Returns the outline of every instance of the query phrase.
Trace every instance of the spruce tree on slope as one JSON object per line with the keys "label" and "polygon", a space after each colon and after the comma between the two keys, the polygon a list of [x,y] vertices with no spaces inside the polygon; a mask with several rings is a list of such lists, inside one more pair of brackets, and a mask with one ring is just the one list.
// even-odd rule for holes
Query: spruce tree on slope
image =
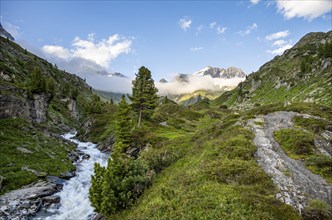
{"label": "spruce tree on slope", "polygon": [[116,121],[116,130],[115,135],[116,133],[117,142],[121,142],[125,144],[128,144],[130,141],[131,120],[130,113],[130,107],[127,103],[124,95],[123,95],[121,100],[118,105],[118,110],[116,116],[117,120]]}
{"label": "spruce tree on slope", "polygon": [[135,80],[131,83],[133,84],[132,93],[132,97],[130,97],[132,104],[133,110],[138,113],[139,118],[138,119],[138,128],[140,128],[141,124],[142,118],[146,118],[146,119],[150,118],[153,113],[153,110],[156,108],[158,99],[157,93],[158,89],[156,88],[154,84],[154,80],[152,78],[150,70],[143,66],[139,69],[138,75],[137,73]]}

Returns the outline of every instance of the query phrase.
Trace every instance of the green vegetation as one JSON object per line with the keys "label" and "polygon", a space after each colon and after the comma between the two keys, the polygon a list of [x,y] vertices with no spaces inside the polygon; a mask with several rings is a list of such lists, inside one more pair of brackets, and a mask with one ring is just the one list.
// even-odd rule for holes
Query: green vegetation
{"label": "green vegetation", "polygon": [[127,103],[124,95],[123,95],[121,100],[118,105],[118,110],[116,116],[117,120],[116,121],[116,137],[118,142],[127,143],[130,141],[130,133],[132,126],[132,121],[130,115],[130,107]]}
{"label": "green vegetation", "polygon": [[326,130],[331,130],[332,128],[332,123],[324,119],[309,118],[299,117],[301,116],[296,116],[293,118],[294,124],[305,129],[317,135]]}
{"label": "green vegetation", "polygon": [[291,157],[295,159],[303,159],[311,155],[313,155],[314,151],[314,136],[310,133],[309,132],[298,129],[282,129],[275,132],[274,133],[275,138],[285,152]]}
{"label": "green vegetation", "polygon": [[[61,140],[60,138],[52,138],[57,134],[61,134],[73,128],[78,129],[79,125],[89,113],[88,103],[92,100],[92,93],[83,80],[76,76],[59,69],[46,61],[30,53],[12,41],[7,41],[2,37],[0,37],[0,72],[6,76],[6,78],[0,77],[1,110],[0,129],[0,173],[5,179],[2,183],[0,194],[10,191],[31,183],[39,179],[45,179],[46,175],[60,176],[60,173],[76,170],[74,166],[68,157],[68,153],[75,150],[74,146]],[[43,114],[42,120],[35,120],[37,112]]]}
{"label": "green vegetation", "polygon": [[281,56],[278,56],[269,62],[265,64],[256,72],[250,74],[244,82],[240,83],[236,89],[226,92],[212,102],[214,106],[226,105],[233,108],[243,108],[248,109],[256,107],[255,105],[261,105],[274,104],[278,102],[285,104],[300,102],[309,102],[332,107],[332,100],[330,97],[332,93],[332,89],[331,85],[332,79],[332,65],[330,65],[331,51],[332,39],[331,41],[332,31],[325,33],[314,33],[305,37],[294,47]]}
{"label": "green vegetation", "polygon": [[141,129],[141,117],[149,119],[153,111],[157,104],[157,90],[154,85],[154,81],[152,80],[150,71],[146,67],[141,67],[138,74],[133,82],[133,97],[131,97],[133,108],[139,115],[138,129],[131,131],[131,112],[124,95],[119,103],[116,115],[116,142],[113,147],[112,158],[109,158],[107,168],[103,168],[99,165],[95,163],[95,174],[92,178],[92,186],[89,192],[89,197],[93,207],[104,216],[109,217],[131,206],[145,190],[152,180],[153,173],[145,162],[139,158],[135,158],[131,155],[126,154],[132,143],[136,147],[145,144],[147,133],[144,129]]}
{"label": "green vegetation", "polygon": [[108,159],[108,164],[106,169],[99,166],[99,164],[95,164],[95,174],[92,178],[92,187],[90,188],[89,197],[93,207],[100,213],[107,217],[109,217],[118,212],[131,206],[143,192],[151,180],[147,175],[148,169],[147,165],[142,161],[138,159],[129,158],[123,153],[127,146],[121,142],[117,142],[114,147],[112,157]]}
{"label": "green vegetation", "polygon": [[[2,184],[1,194],[28,184],[40,178],[43,178],[47,175],[52,175],[59,176],[62,172],[75,170],[75,166],[71,163],[67,157],[68,152],[74,150],[74,145],[55,138],[46,138],[41,131],[36,129],[29,123],[21,119],[1,119],[0,122],[0,175],[6,178]],[[33,170],[35,171],[28,171],[28,169]]]}
{"label": "green vegetation", "polygon": [[[313,140],[324,138],[321,132],[331,131],[332,110],[331,93],[331,65],[326,64],[326,59],[330,57],[331,42],[315,43],[310,38],[306,44],[298,44],[296,50],[289,50],[283,55],[266,64],[257,72],[252,74],[234,90],[225,93],[213,101],[204,99],[189,107],[178,105],[166,97],[159,100],[150,70],[142,66],[133,83],[132,104],[128,105],[124,95],[118,105],[107,102],[91,92],[91,88],[85,84],[84,80],[65,72],[30,53],[12,42],[8,42],[0,38],[1,54],[0,71],[7,75],[9,80],[0,80],[0,96],[12,97],[23,102],[33,102],[36,97],[43,95],[47,96],[47,120],[39,124],[28,118],[24,119],[10,118],[0,119],[0,175],[5,178],[1,190],[1,194],[43,178],[47,175],[59,176],[63,172],[76,169],[66,155],[75,149],[73,145],[56,138],[51,134],[64,132],[71,128],[79,128],[80,138],[99,143],[105,150],[113,150],[106,168],[96,164],[89,195],[93,208],[108,219],[300,219],[299,214],[291,207],[274,198],[278,191],[270,178],[257,164],[255,156],[256,149],[253,143],[254,134],[244,126],[247,120],[259,115],[282,110],[310,114],[321,118],[294,117],[294,129],[282,129],[274,133],[276,139],[284,150],[290,157],[303,160],[308,169],[332,182],[332,158],[319,154]],[[329,207],[320,201],[313,200],[305,210],[304,217],[310,218],[331,216]],[[321,33],[316,35],[320,42],[326,35]],[[265,122],[256,122],[257,125],[263,126]]]}
{"label": "green vegetation", "polygon": [[331,128],[331,123],[323,119],[307,118],[296,116],[293,119],[296,129],[282,129],[274,133],[275,137],[277,141],[285,152],[291,157],[295,159],[303,159],[307,168],[311,170],[312,172],[320,175],[325,178],[328,182],[332,182],[332,158],[321,154],[316,148],[314,144],[314,138],[323,138],[319,135],[324,131]]}
{"label": "green vegetation", "polygon": [[[220,121],[211,119],[215,122],[205,127],[207,119],[202,118],[194,123],[202,129],[196,132],[190,132],[185,136],[173,137],[172,135],[164,141],[162,145],[151,146],[138,157],[146,161],[158,173],[151,188],[147,189],[135,206],[112,217],[122,219],[201,219],[240,219],[244,216],[248,219],[300,219],[293,209],[274,198],[275,189],[271,180],[261,169],[255,161],[254,155],[255,149],[252,142],[253,135],[250,131],[234,125],[237,120],[224,114]],[[150,160],[158,157],[160,160]],[[165,127],[171,130],[175,128]],[[159,157],[158,152],[162,153]],[[171,155],[175,155],[172,159]]]}
{"label": "green vegetation", "polygon": [[308,206],[304,208],[303,219],[307,220],[315,218],[316,219],[330,219],[332,215],[332,207],[327,204],[319,200],[311,200]]}
{"label": "green vegetation", "polygon": [[151,74],[150,70],[143,66],[139,69],[138,75],[137,73],[134,81],[132,82],[133,86],[132,91],[132,97],[131,95],[130,99],[132,102],[132,107],[135,112],[139,115],[138,118],[138,128],[140,128],[142,118],[146,118],[146,119],[150,118],[152,114],[154,109],[156,108],[158,99],[157,92],[158,91],[154,84],[154,82],[151,76]]}

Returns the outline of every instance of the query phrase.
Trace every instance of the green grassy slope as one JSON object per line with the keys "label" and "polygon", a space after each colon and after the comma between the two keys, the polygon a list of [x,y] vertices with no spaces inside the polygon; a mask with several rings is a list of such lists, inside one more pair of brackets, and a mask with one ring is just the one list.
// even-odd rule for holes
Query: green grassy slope
{"label": "green grassy slope", "polygon": [[[59,69],[54,65],[25,50],[15,43],[0,37],[0,100],[3,105],[1,109],[0,128],[0,176],[4,177],[1,188],[0,195],[4,193],[30,183],[38,179],[44,179],[46,175],[52,175],[59,176],[61,172],[69,171],[73,171],[75,168],[68,157],[68,153],[74,150],[74,146],[54,137],[73,128],[79,128],[81,122],[89,112],[90,102],[93,96],[89,86],[81,79],[75,75],[71,74]],[[20,108],[25,108],[35,102],[35,94],[47,97],[41,104],[47,106],[46,111],[46,119],[40,122],[36,122],[28,115],[17,115],[13,116],[6,114],[6,111],[13,110]],[[36,70],[40,71],[39,78],[33,80],[33,74]],[[68,106],[73,103],[76,107],[76,116]],[[42,82],[46,84],[36,86],[33,82]]]}
{"label": "green grassy slope", "polygon": [[222,95],[212,103],[216,106],[224,104],[230,107],[251,108],[255,106],[269,104],[279,102],[287,103],[294,102],[313,102],[332,107],[332,101],[331,97],[332,91],[332,31],[325,33],[310,33],[305,36],[292,48],[288,50],[281,56],[277,56],[272,60],[264,65],[256,72],[249,75],[245,81],[239,84],[237,88]]}
{"label": "green grassy slope", "polygon": [[277,191],[271,180],[258,165],[255,160],[255,148],[252,141],[253,137],[252,132],[239,126],[236,122],[241,122],[243,115],[233,113],[227,109],[217,110],[213,109],[196,111],[170,103],[159,106],[154,115],[154,120],[168,122],[183,119],[180,123],[173,124],[169,123],[165,126],[154,124],[150,132],[150,137],[158,137],[157,141],[153,142],[141,153],[140,158],[146,161],[157,174],[151,188],[147,190],[133,207],[113,217],[115,219],[242,219],[300,219],[295,210],[279,201],[274,196]]}

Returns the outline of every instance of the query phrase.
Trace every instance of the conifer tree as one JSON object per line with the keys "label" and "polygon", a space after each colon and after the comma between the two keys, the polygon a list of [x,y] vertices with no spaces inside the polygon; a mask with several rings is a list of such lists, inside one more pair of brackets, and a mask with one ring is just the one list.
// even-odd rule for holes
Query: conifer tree
{"label": "conifer tree", "polygon": [[128,145],[118,142],[114,145],[114,148],[112,154],[112,159],[108,158],[108,164],[106,169],[101,169],[99,165],[95,164],[95,174],[92,178],[92,183],[89,192],[89,197],[92,205],[96,211],[107,217],[119,212],[124,209],[132,205],[143,192],[148,185],[150,180],[147,175],[148,167],[144,162],[139,159],[128,158],[124,152]]}
{"label": "conifer tree", "polygon": [[32,93],[36,93],[39,94],[43,92],[46,92],[46,80],[44,76],[42,75],[41,71],[38,67],[33,70],[31,77],[29,88]]}
{"label": "conifer tree", "polygon": [[107,170],[98,163],[95,163],[94,168],[94,175],[91,176],[91,186],[89,192],[89,198],[92,204],[94,204],[94,205],[96,212],[100,212],[102,210],[100,210],[102,202],[102,185],[104,181],[105,170]]}
{"label": "conifer tree", "polygon": [[117,142],[121,142],[125,144],[129,143],[130,139],[131,122],[130,111],[130,107],[127,103],[124,95],[122,95],[122,98],[118,105],[118,110],[116,116],[117,120],[116,121],[116,130],[115,135],[116,133]]}
{"label": "conifer tree", "polygon": [[157,92],[158,91],[154,84],[154,80],[152,78],[150,70],[143,66],[139,69],[138,75],[137,73],[135,80],[131,83],[133,84],[132,93],[132,97],[130,97],[132,104],[133,110],[138,113],[139,117],[138,122],[138,126],[140,129],[142,117],[147,119],[150,118],[152,114],[154,109],[156,108],[158,99]]}
{"label": "conifer tree", "polygon": [[49,79],[48,77],[46,81],[47,91],[51,94],[51,98],[52,98],[54,97],[56,92],[55,91],[55,86],[56,88],[55,83],[55,82],[50,76]]}

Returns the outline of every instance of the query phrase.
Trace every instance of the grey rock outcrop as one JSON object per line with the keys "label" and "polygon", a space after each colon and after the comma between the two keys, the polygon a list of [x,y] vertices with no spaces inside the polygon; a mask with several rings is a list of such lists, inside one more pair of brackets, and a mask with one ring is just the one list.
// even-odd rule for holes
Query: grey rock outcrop
{"label": "grey rock outcrop", "polygon": [[274,113],[252,119],[248,121],[248,125],[255,133],[254,142],[257,148],[257,161],[266,173],[270,175],[273,181],[279,189],[279,193],[275,196],[281,201],[294,207],[301,213],[304,207],[308,205],[308,201],[312,199],[318,199],[330,204],[332,204],[332,185],[327,183],[325,179],[318,175],[314,174],[310,171],[306,169],[302,162],[288,157],[283,151],[279,145],[274,139],[273,134],[274,131],[285,128],[289,128],[293,127],[292,120],[293,115],[302,115],[298,113],[290,112],[276,112]]}
{"label": "grey rock outcrop", "polygon": [[[23,118],[35,122],[40,123],[46,121],[47,117],[47,112],[48,102],[51,97],[47,94],[34,94],[32,100],[27,98],[27,94],[23,91],[17,91],[20,90],[8,85],[1,85],[0,88],[12,94],[0,94],[0,118]],[[23,97],[12,95],[14,94],[24,94]],[[2,88],[4,86],[7,88]]]}
{"label": "grey rock outcrop", "polygon": [[73,172],[67,171],[63,173],[60,173],[60,178],[65,179],[69,179],[75,176],[75,174]]}
{"label": "grey rock outcrop", "polygon": [[78,112],[77,108],[76,101],[72,99],[71,98],[68,102],[67,106],[69,110],[71,113],[71,117],[72,117],[77,120],[81,119],[80,118],[79,112]]}
{"label": "grey rock outcrop", "polygon": [[50,195],[52,196],[47,196],[43,198],[43,201],[48,204],[59,203],[60,201],[60,196],[58,195]]}
{"label": "grey rock outcrop", "polygon": [[39,181],[39,182],[32,184],[20,189],[12,191],[1,196],[0,197],[0,219],[29,219],[37,213],[41,209],[44,204],[45,197],[47,203],[55,202],[59,202],[59,198],[52,198],[48,197],[58,191],[55,184],[43,181]]}

